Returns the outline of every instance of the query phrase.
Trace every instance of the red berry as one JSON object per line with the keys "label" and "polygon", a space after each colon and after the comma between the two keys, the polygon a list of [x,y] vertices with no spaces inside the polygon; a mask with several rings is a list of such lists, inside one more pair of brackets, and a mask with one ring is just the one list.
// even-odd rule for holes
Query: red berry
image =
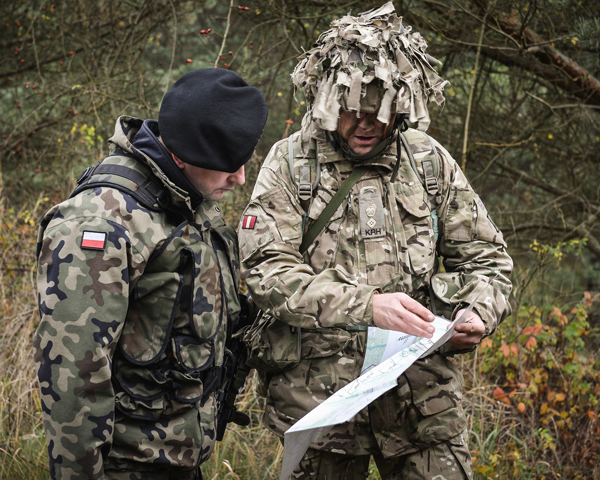
{"label": "red berry", "polygon": [[21,43],[24,41],[23,38],[20,38],[19,41]]}
{"label": "red berry", "polygon": [[33,85],[32,88],[32,89],[36,89],[37,87],[37,85]]}
{"label": "red berry", "polygon": [[21,59],[20,62],[23,63],[25,62],[25,59]]}
{"label": "red berry", "polygon": [[234,53],[231,51],[229,51],[228,54],[231,55]]}
{"label": "red berry", "polygon": [[186,59],[187,63],[191,63],[192,61],[192,59],[187,59],[187,61]]}
{"label": "red berry", "polygon": [[225,62],[224,67],[228,67],[228,64],[226,63]]}
{"label": "red berry", "polygon": [[64,65],[64,62],[62,61],[58,62],[61,64],[59,65]]}
{"label": "red berry", "polygon": [[225,60],[227,58],[225,56],[221,56],[221,60]]}
{"label": "red berry", "polygon": [[94,62],[95,60],[95,58],[91,58],[91,61]]}
{"label": "red berry", "polygon": [[74,52],[72,51],[68,52],[71,54],[69,55],[74,55]]}
{"label": "red berry", "polygon": [[207,34],[211,32],[211,29],[210,28],[206,30],[206,32]]}
{"label": "red berry", "polygon": [[244,10],[247,11],[249,10],[249,7],[244,7]]}
{"label": "red berry", "polygon": [[19,104],[17,104],[17,108],[20,109],[21,107],[21,105]]}
{"label": "red berry", "polygon": [[206,30],[201,30],[200,34],[201,33],[202,34],[206,34]]}

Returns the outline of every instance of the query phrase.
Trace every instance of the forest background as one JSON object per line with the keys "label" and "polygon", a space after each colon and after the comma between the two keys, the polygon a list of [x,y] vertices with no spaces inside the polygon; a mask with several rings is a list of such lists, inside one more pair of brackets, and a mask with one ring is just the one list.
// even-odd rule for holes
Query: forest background
{"label": "forest background", "polygon": [[[433,106],[430,133],[454,155],[503,232],[515,262],[512,316],[472,354],[455,358],[466,376],[464,403],[469,420],[470,445],[477,479],[600,478],[600,432],[598,401],[600,394],[600,301],[600,6],[593,0],[403,0],[394,2],[398,14],[429,41],[428,52],[443,63],[437,70],[448,81],[444,108]],[[251,192],[259,166],[273,143],[297,130],[305,109],[301,93],[295,101],[289,75],[303,49],[308,49],[334,18],[380,6],[384,1],[334,0],[254,0],[241,4],[220,0],[55,0],[17,0],[0,3],[0,479],[41,479],[48,478],[46,446],[41,424],[39,392],[32,358],[31,338],[39,320],[35,290],[35,247],[38,222],[47,208],[69,195],[80,172],[104,157],[118,115],[157,118],[161,97],[179,76],[195,68],[215,67],[232,69],[263,91],[269,106],[269,119],[256,153],[247,168],[247,183],[221,201],[229,223],[236,225]],[[263,400],[254,393],[251,380],[239,401],[252,417],[250,428],[231,428],[204,468],[205,478],[278,479],[282,447],[259,423]],[[379,478],[375,467],[371,467],[371,478]]]}

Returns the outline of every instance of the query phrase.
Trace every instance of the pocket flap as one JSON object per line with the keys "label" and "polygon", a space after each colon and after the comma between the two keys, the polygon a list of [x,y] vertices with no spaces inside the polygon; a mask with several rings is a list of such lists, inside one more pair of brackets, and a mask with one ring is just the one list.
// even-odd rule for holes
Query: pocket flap
{"label": "pocket flap", "polygon": [[328,329],[310,330],[302,330],[302,339],[301,356],[303,359],[314,358],[323,358],[331,356],[343,350],[348,345],[352,338],[352,334],[346,330],[339,328],[326,328]]}
{"label": "pocket flap", "polygon": [[413,185],[408,184],[396,183],[393,184],[396,200],[407,212],[416,217],[422,218],[430,215],[431,213],[430,209],[425,199],[425,191],[421,184],[417,182],[409,182]]}

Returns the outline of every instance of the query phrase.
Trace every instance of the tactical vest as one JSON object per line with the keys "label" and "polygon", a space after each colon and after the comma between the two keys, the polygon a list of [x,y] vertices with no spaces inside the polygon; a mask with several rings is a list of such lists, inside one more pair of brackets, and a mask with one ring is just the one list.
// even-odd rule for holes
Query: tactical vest
{"label": "tactical vest", "polygon": [[[144,163],[129,155],[112,155],[84,172],[71,196],[95,187],[108,187],[115,188],[132,197],[143,207],[153,211],[164,232],[164,238],[158,240],[143,273],[130,293],[129,307],[123,329],[113,361],[113,378],[115,382],[117,409],[129,417],[156,421],[159,417],[172,415],[195,404],[222,388],[225,378],[223,363],[228,324],[234,321],[240,313],[240,305],[237,293],[238,280],[231,260],[236,258],[237,244],[233,227],[201,225],[169,206],[169,194],[166,188]],[[164,214],[167,219],[167,227],[160,221]]]}
{"label": "tactical vest", "polygon": [[[402,132],[400,130],[397,135],[397,148],[398,160],[391,177],[391,183],[394,183],[401,161],[401,145],[406,151],[411,167],[427,193],[427,197],[431,212],[436,243],[438,238],[438,223],[437,206],[442,203],[441,189],[438,181],[440,174],[440,161],[436,150],[430,137],[423,132],[412,130]],[[306,213],[309,210],[313,195],[316,191],[320,181],[321,171],[321,166],[318,160],[316,141],[311,145],[307,153],[300,152],[293,149],[294,135],[300,135],[296,133],[288,136],[288,155],[289,167],[292,181],[297,188],[298,201]],[[431,151],[424,157],[415,158],[410,148],[409,141],[416,141],[424,143],[425,139],[431,147]],[[311,232],[311,230],[321,230],[330,218],[319,218],[305,234],[311,238],[316,238],[318,232]],[[337,205],[331,210],[336,211]]]}

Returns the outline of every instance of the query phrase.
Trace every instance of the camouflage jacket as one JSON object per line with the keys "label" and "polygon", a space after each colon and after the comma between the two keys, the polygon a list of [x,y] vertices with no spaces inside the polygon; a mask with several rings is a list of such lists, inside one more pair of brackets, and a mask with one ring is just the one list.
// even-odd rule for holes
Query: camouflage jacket
{"label": "camouflage jacket", "polygon": [[[239,279],[238,248],[234,229],[225,225],[216,202],[204,201],[194,209],[186,192],[169,180],[152,158],[132,158],[130,144],[143,122],[131,117],[119,117],[114,136],[109,140],[111,155],[102,161],[131,168],[146,177],[158,177],[169,198],[169,210],[149,209],[122,190],[108,186],[91,187],[54,207],[43,217],[38,244],[38,291],[41,320],[34,342],[52,479],[102,479],[107,474],[134,468],[152,478],[166,478],[165,472],[172,469],[191,470],[209,457],[214,445],[215,413],[215,393],[220,387],[227,317],[236,318],[240,309],[236,291]],[[112,182],[131,188],[123,178],[113,177]],[[105,174],[92,177],[92,181],[112,180]]]}
{"label": "camouflage jacket", "polygon": [[[294,138],[294,182],[290,173],[287,140],[280,141],[272,148],[261,169],[252,197],[238,230],[243,277],[256,304],[277,320],[301,332],[301,358],[298,364],[270,379],[265,424],[281,436],[289,426],[329,396],[360,375],[366,340],[364,327],[373,325],[371,300],[374,293],[404,292],[427,306],[430,282],[435,292],[437,311],[449,316],[459,308],[472,302],[492,276],[498,274],[488,295],[478,300],[475,307],[484,322],[488,336],[510,312],[508,297],[512,285],[508,279],[512,266],[502,235],[491,220],[483,204],[447,151],[432,139],[440,159],[440,204],[436,205],[428,196],[403,149],[398,174],[394,183],[390,182],[398,150],[394,141],[379,157],[362,162],[372,167],[354,186],[321,233],[303,255],[298,252],[304,233],[317,218],[356,165],[324,140],[315,141],[322,176],[306,215],[298,199],[299,166],[306,162],[314,164],[314,146],[301,145],[297,134]],[[465,425],[460,406],[462,378],[447,361],[423,359],[410,368],[404,381],[411,384],[413,405],[423,416],[438,415],[438,421],[452,426],[430,437],[412,432],[411,446],[394,447],[388,452],[391,456],[406,447],[416,449],[418,444],[442,441],[459,434]],[[372,446],[361,444],[352,426],[336,426],[316,448],[342,450],[347,453],[366,454]],[[418,168],[424,157],[432,153],[432,145],[420,131],[408,130],[405,134]],[[356,418],[356,425],[368,421],[368,413],[363,412]],[[444,272],[436,274],[440,256],[443,260]]]}

